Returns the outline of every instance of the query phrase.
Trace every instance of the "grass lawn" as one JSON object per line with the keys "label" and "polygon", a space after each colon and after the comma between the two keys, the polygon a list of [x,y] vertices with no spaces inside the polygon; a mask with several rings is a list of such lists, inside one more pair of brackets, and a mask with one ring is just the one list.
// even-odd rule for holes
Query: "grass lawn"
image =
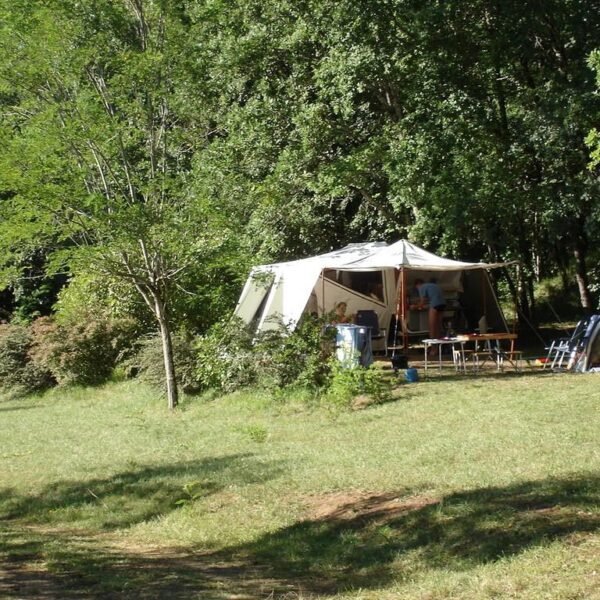
{"label": "grass lawn", "polygon": [[150,389],[131,381],[87,390],[57,390],[40,397],[0,401],[0,598],[243,598],[428,599],[449,598],[600,599],[600,379],[599,375],[546,374],[508,375],[431,381],[399,386],[396,401],[345,413],[295,402],[280,403],[255,395],[187,399],[175,414],[167,414],[166,402]]}

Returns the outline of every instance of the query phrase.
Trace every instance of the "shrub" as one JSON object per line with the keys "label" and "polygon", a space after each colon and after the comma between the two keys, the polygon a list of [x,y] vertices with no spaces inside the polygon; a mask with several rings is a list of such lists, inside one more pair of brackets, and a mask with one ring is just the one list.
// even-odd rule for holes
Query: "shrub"
{"label": "shrub", "polygon": [[50,371],[59,384],[95,385],[106,381],[111,375],[123,350],[130,343],[132,323],[124,320],[112,320],[89,315],[77,323],[59,324],[48,318],[40,318],[32,323],[31,328],[33,343],[31,353],[37,363],[42,365]]}
{"label": "shrub", "polygon": [[333,357],[335,330],[325,328],[323,320],[309,316],[302,321],[294,332],[290,333],[282,326],[262,333],[253,338],[251,331],[244,323],[236,319],[218,324],[197,340],[197,375],[199,386],[203,389],[212,388],[227,392],[250,386],[257,386],[273,392],[295,388],[312,391],[332,404],[347,406],[357,395],[367,395],[377,402],[385,401],[391,392],[377,369],[346,368]]}
{"label": "shrub", "polygon": [[35,360],[31,353],[33,340],[30,331],[24,326],[2,324],[0,328],[0,390],[16,395],[24,395],[51,387],[55,382],[50,371]]}
{"label": "shrub", "polygon": [[308,315],[299,324],[297,328],[293,333],[289,334],[282,328],[275,331],[268,331],[259,336],[256,342],[254,351],[260,362],[257,377],[258,382],[268,389],[281,389],[286,387],[293,386],[315,389],[319,389],[328,384],[331,367],[329,359],[334,348],[330,338],[336,333],[329,330],[325,330],[323,320]]}
{"label": "shrub", "polygon": [[[128,370],[136,374],[143,380],[157,387],[166,388],[166,382],[162,343],[160,336],[154,335],[147,337],[138,344],[138,349],[134,356],[125,363]],[[198,381],[196,370],[196,359],[195,342],[189,334],[183,333],[177,333],[172,338],[176,380],[178,384],[184,392],[189,393],[198,392],[201,386]]]}
{"label": "shrub", "polygon": [[257,380],[257,363],[256,356],[253,350],[252,336],[247,326],[240,320],[235,318],[228,321],[215,324],[208,333],[198,338],[196,342],[196,373],[198,382],[201,389],[216,389],[228,392],[255,384]]}
{"label": "shrub", "polygon": [[249,328],[237,318],[216,325],[204,336],[200,337],[197,343],[198,360],[197,365],[198,380],[203,388],[214,388],[228,392],[248,386],[255,385],[271,390],[280,390],[291,386],[318,389],[327,384],[330,370],[329,358],[332,348],[324,331],[322,321],[312,317],[308,317],[301,322],[296,330],[290,334],[284,326],[263,332],[254,338]]}
{"label": "shrub", "polygon": [[332,361],[331,377],[324,399],[333,404],[341,406],[349,406],[353,399],[360,395],[371,397],[376,402],[383,402],[389,399],[390,395],[390,388],[383,380],[379,371],[375,367],[363,368],[358,367],[352,368],[348,368],[337,361]]}
{"label": "shrub", "polygon": [[87,273],[83,272],[71,278],[68,285],[62,289],[54,306],[55,311],[54,320],[60,325],[71,326],[88,319],[91,314],[96,320],[103,319],[117,323],[135,321],[138,325],[138,330],[149,331],[154,329],[155,325],[149,310],[139,300],[139,295],[131,283],[121,279],[95,273]]}

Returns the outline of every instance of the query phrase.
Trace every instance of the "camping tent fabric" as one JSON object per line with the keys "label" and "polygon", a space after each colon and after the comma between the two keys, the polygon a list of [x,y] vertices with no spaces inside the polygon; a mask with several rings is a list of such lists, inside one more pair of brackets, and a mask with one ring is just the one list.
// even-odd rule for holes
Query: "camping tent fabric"
{"label": "camping tent fabric", "polygon": [[489,269],[504,266],[505,263],[472,263],[453,260],[441,257],[427,251],[405,240],[401,240],[393,244],[380,248],[366,257],[346,266],[345,268],[358,270],[367,269],[398,268],[415,269],[433,271],[460,271],[476,269]]}
{"label": "camping tent fabric", "polygon": [[243,291],[235,313],[246,322],[250,322],[264,299],[264,295],[268,292],[268,296],[256,329],[275,328],[281,323],[290,326],[297,322],[305,308],[308,299],[323,269],[330,268],[341,268],[367,258],[380,249],[387,246],[382,242],[352,244],[340,249],[321,255],[293,261],[258,266],[253,269]]}
{"label": "camping tent fabric", "polygon": [[257,330],[278,327],[281,322],[292,329],[304,311],[311,293],[324,270],[331,269],[354,271],[401,269],[433,271],[461,271],[479,269],[489,269],[502,266],[507,263],[472,263],[452,260],[437,256],[405,240],[401,240],[391,245],[381,242],[351,244],[341,249],[324,254],[294,261],[258,266],[253,269],[243,291],[235,313],[247,323],[257,319]]}

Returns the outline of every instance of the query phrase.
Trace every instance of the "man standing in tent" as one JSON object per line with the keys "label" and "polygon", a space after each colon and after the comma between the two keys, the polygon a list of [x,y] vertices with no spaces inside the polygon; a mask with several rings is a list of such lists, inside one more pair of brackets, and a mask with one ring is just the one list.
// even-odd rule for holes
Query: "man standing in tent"
{"label": "man standing in tent", "polygon": [[419,293],[419,302],[417,307],[420,311],[428,308],[428,323],[429,335],[431,339],[439,339],[441,335],[443,315],[446,306],[446,302],[441,287],[433,280],[426,284],[422,279],[415,279],[415,285]]}

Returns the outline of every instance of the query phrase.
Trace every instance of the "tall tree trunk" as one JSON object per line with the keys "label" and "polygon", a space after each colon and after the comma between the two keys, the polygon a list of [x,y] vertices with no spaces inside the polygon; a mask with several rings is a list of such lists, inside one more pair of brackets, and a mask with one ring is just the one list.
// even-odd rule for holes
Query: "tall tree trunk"
{"label": "tall tree trunk", "polygon": [[524,270],[525,270],[522,264],[517,264],[516,296],[518,303],[518,308],[521,316],[525,319],[530,320],[532,319],[532,313],[528,291],[527,280]]}
{"label": "tall tree trunk", "polygon": [[166,384],[168,407],[171,410],[175,409],[178,404],[178,391],[175,373],[172,338],[169,324],[165,307],[161,299],[155,296],[155,314],[159,323],[163,352],[163,356],[166,380]]}
{"label": "tall tree trunk", "polygon": [[591,294],[589,290],[586,264],[587,252],[587,244],[585,240],[578,238],[575,244],[574,252],[576,279],[579,291],[581,305],[586,313],[591,313],[593,309]]}
{"label": "tall tree trunk", "polygon": [[140,245],[146,268],[145,279],[140,277],[132,267],[129,257],[126,252],[121,253],[121,263],[125,268],[127,274],[151,311],[159,324],[163,353],[163,360],[165,371],[168,405],[168,409],[173,410],[178,404],[178,391],[175,373],[172,338],[166,303],[166,294],[161,293],[161,286],[156,282],[161,279],[154,273],[153,262],[148,253],[144,242],[140,239]]}
{"label": "tall tree trunk", "polygon": [[586,215],[580,214],[574,225],[575,232],[574,241],[573,254],[575,261],[575,274],[578,287],[581,305],[585,313],[591,313],[593,309],[592,297],[589,288],[587,269],[588,239],[585,229],[586,221]]}

